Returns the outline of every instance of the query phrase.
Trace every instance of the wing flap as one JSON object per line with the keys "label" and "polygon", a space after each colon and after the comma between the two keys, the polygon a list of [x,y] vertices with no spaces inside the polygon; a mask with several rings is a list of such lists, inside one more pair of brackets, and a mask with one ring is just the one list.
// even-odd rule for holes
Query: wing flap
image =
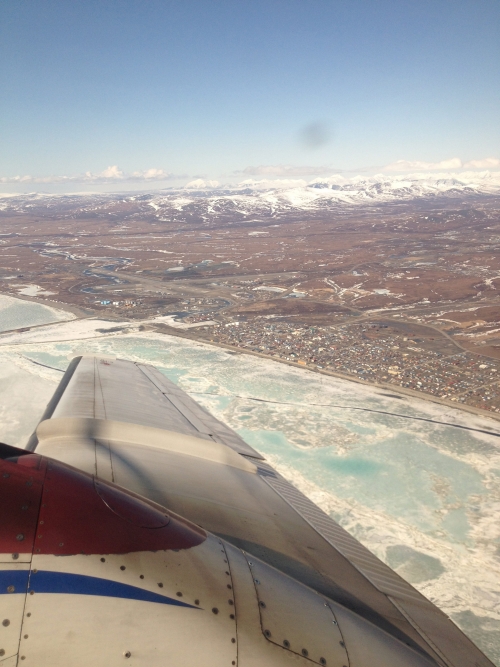
{"label": "wing flap", "polygon": [[51,455],[55,451],[66,452],[70,464],[74,447],[87,448],[92,462],[96,459],[98,449],[100,459],[108,455],[103,449],[107,449],[112,464],[114,450],[118,451],[124,443],[133,444],[138,450],[142,447],[161,450],[205,460],[225,466],[235,467],[250,473],[256,473],[256,466],[246,458],[241,456],[228,447],[214,441],[172,431],[128,423],[99,419],[58,417],[41,422],[37,429],[38,444],[37,453]]}

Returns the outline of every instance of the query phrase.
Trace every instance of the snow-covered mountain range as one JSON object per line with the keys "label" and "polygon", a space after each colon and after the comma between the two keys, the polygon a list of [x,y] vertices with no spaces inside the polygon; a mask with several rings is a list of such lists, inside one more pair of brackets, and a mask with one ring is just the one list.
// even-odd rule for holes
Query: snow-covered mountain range
{"label": "snow-covered mountain range", "polygon": [[340,174],[307,182],[303,180],[246,180],[234,185],[221,185],[213,181],[196,180],[182,188],[136,193],[50,195],[41,193],[4,196],[0,201],[0,210],[34,211],[38,214],[56,208],[69,211],[76,209],[82,214],[87,211],[102,212],[110,207],[115,208],[119,204],[126,204],[137,211],[160,218],[178,218],[180,213],[203,218],[233,215],[237,220],[255,216],[276,217],[295,212],[316,212],[417,201],[427,201],[437,204],[440,199],[455,199],[463,201],[484,196],[500,196],[500,171],[472,171],[459,174],[426,174],[420,173],[403,176],[376,175],[347,178]]}

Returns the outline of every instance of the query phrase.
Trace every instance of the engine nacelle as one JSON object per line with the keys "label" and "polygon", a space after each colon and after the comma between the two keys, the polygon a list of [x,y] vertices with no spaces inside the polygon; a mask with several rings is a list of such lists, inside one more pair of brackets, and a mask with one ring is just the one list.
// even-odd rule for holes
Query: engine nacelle
{"label": "engine nacelle", "polygon": [[321,665],[331,667],[428,667],[435,664],[356,615],[188,521],[151,502],[54,460],[0,445],[0,667],[26,666],[43,667],[110,667],[127,664],[148,667],[238,666],[243,667]]}

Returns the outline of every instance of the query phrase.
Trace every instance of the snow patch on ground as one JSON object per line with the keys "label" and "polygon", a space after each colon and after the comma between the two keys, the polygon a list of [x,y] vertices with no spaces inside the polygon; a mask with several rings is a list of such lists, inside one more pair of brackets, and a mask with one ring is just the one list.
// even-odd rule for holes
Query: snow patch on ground
{"label": "snow patch on ground", "polygon": [[33,296],[31,297],[44,296],[48,296],[56,294],[56,292],[48,291],[44,289],[37,285],[28,285],[21,287],[18,291],[19,295]]}

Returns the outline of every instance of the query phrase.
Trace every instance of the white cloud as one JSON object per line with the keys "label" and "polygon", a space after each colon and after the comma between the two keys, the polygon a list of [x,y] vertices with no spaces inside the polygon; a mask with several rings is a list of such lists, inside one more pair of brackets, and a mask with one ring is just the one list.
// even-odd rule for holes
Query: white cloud
{"label": "white cloud", "polygon": [[102,183],[158,181],[172,180],[178,177],[162,169],[152,168],[142,171],[136,171],[129,174],[125,173],[116,165],[111,165],[101,172],[97,174],[88,171],[83,174],[68,176],[60,176],[56,175],[44,177],[35,177],[30,175],[9,177],[0,177],[0,183],[23,184],[23,183],[46,184],[77,183]]}
{"label": "white cloud", "polygon": [[468,169],[486,169],[490,168],[495,169],[500,167],[500,160],[492,157],[478,160],[473,160],[463,163],[460,158],[455,157],[450,159],[435,162],[415,161],[399,160],[384,167],[382,171],[389,172],[405,172],[445,170]]}
{"label": "white cloud", "polygon": [[307,185],[306,181],[302,179],[262,179],[260,180],[248,179],[237,183],[238,187],[247,187],[255,189],[290,188],[299,187],[303,187]]}
{"label": "white cloud", "polygon": [[491,158],[487,158],[478,160],[472,160],[463,164],[464,168],[473,169],[496,169],[500,167],[500,159],[489,157]]}
{"label": "white cloud", "polygon": [[[118,168],[118,166],[114,165],[109,167],[99,174],[98,178],[108,179],[113,180],[121,180],[125,177],[123,171]],[[92,179],[92,175],[89,171],[85,175]]]}
{"label": "white cloud", "polygon": [[218,187],[221,184],[216,180],[212,180],[196,179],[189,182],[184,186],[187,189],[210,189]]}
{"label": "white cloud", "polygon": [[162,169],[151,168],[144,171],[139,171],[133,172],[127,180],[169,180],[174,177],[171,173],[166,172]]}
{"label": "white cloud", "polygon": [[258,166],[249,166],[242,170],[234,173],[241,174],[271,176],[290,176],[313,175],[319,175],[329,173],[336,170],[331,167],[323,166],[304,166],[282,165],[260,165]]}
{"label": "white cloud", "polygon": [[462,161],[458,158],[453,158],[437,162],[411,161],[403,160],[399,160],[384,167],[382,171],[393,171],[397,172],[410,171],[449,170],[447,169],[459,169],[463,166]]}

